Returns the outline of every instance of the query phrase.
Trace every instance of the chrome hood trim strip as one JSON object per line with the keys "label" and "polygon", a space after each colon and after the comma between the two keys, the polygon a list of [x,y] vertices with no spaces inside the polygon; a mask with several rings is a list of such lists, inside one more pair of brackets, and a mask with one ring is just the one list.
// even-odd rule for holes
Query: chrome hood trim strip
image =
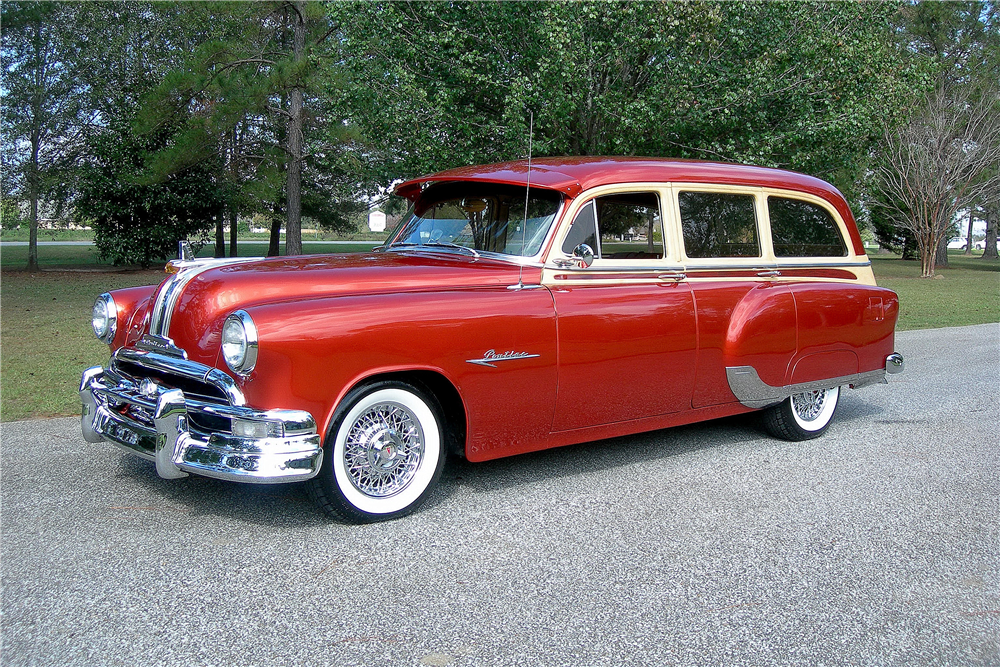
{"label": "chrome hood trim strip", "polygon": [[260,257],[228,258],[197,260],[176,260],[171,264],[180,270],[162,284],[157,293],[151,316],[149,333],[155,336],[168,338],[171,318],[181,294],[189,282],[203,272],[213,268],[260,260]]}

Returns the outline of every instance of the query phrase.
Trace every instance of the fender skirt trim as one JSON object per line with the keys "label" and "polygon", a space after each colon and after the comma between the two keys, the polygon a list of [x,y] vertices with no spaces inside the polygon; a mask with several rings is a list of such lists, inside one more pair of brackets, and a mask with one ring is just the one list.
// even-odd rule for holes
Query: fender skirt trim
{"label": "fender skirt trim", "polygon": [[881,369],[833,378],[776,387],[767,384],[761,380],[756,369],[751,366],[726,367],[727,378],[731,390],[741,404],[749,408],[760,409],[776,404],[795,394],[847,385],[856,389],[868,385],[887,382],[885,369]]}

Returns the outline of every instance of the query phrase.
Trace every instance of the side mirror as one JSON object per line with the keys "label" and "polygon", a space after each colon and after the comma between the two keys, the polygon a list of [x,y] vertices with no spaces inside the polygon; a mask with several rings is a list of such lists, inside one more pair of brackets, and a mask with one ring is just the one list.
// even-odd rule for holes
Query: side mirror
{"label": "side mirror", "polygon": [[573,258],[577,260],[583,268],[591,266],[594,260],[594,251],[588,244],[580,244],[573,250]]}

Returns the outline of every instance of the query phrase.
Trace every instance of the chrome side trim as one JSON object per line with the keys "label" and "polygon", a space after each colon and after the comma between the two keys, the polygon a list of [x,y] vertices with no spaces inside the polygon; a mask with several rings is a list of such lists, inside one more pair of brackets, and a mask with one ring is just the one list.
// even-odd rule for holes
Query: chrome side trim
{"label": "chrome side trim", "polygon": [[753,264],[726,264],[722,263],[710,264],[687,263],[684,268],[688,271],[748,270],[761,271],[774,269],[779,270],[809,269],[844,268],[862,268],[871,266],[871,260],[864,261],[820,263],[816,262],[802,263],[790,263],[785,261],[767,262],[768,266],[764,267],[760,261]]}
{"label": "chrome side trim", "polygon": [[560,257],[551,260],[547,268],[565,272],[578,272],[582,274],[602,272],[671,272],[725,271],[729,270],[752,271],[764,273],[761,277],[775,277],[781,275],[780,270],[844,268],[862,268],[871,266],[871,261],[859,262],[817,263],[790,264],[782,262],[762,266],[761,262],[750,264],[697,264],[673,265],[635,262],[635,264],[610,266],[604,265],[593,265],[589,267],[580,267],[576,262]]}
{"label": "chrome side trim", "polygon": [[761,380],[755,368],[751,366],[726,367],[727,379],[731,390],[742,405],[755,409],[764,408],[778,403],[795,394],[847,385],[855,389],[872,384],[885,382],[885,370],[878,370],[826,379],[777,387],[767,384]]}
{"label": "chrome side trim", "polygon": [[633,265],[599,266],[581,267],[576,262],[572,262],[564,266],[557,261],[562,257],[552,261],[554,265],[546,268],[565,273],[576,273],[583,275],[594,273],[637,273],[646,272],[658,275],[669,272],[684,273],[683,267],[660,264],[653,264],[637,263]]}
{"label": "chrome side trim", "polygon": [[498,353],[491,349],[484,353],[483,357],[479,359],[472,359],[466,360],[467,363],[494,368],[496,368],[495,362],[535,358],[541,357],[539,354],[533,354],[525,352],[507,351],[502,353]]}

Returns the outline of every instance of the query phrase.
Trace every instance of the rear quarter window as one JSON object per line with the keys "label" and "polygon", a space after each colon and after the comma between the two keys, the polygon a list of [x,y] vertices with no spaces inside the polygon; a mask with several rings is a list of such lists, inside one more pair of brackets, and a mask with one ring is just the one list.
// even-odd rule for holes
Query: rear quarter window
{"label": "rear quarter window", "polygon": [[757,257],[761,256],[756,217],[754,196],[749,194],[681,191],[678,198],[686,256],[690,258],[714,258]]}
{"label": "rear quarter window", "polygon": [[807,201],[769,195],[767,199],[774,253],[776,257],[843,257],[847,255],[847,246],[832,215],[823,207]]}

